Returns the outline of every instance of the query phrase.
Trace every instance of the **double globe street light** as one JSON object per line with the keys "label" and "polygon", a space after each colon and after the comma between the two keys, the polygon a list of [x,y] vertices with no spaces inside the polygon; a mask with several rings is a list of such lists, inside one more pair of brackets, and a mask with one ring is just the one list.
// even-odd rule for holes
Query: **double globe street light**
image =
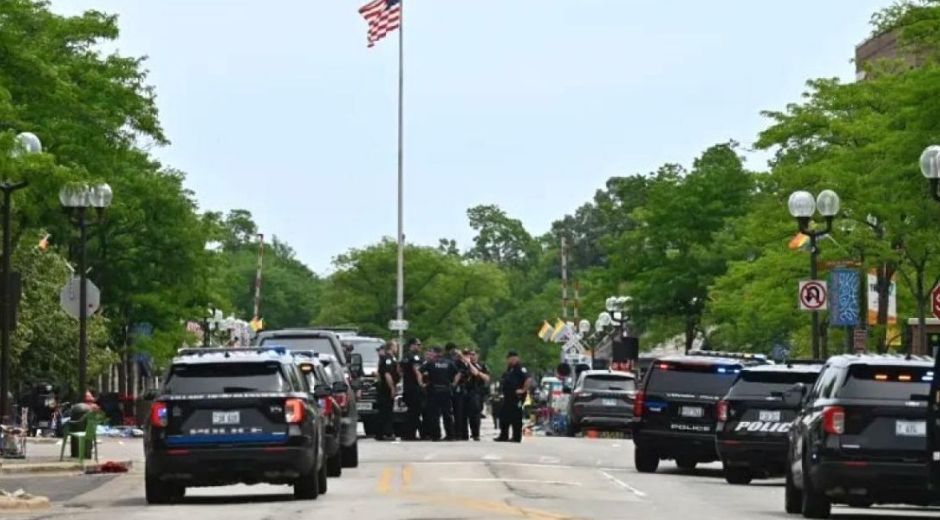
{"label": "double globe street light", "polygon": [[[930,395],[928,399],[927,424],[927,439],[930,455],[929,474],[931,487],[935,490],[940,488],[940,425],[937,420],[940,416],[940,376],[940,352],[928,352],[928,355],[932,355],[934,359],[934,366],[931,380]],[[922,153],[919,160],[921,172],[929,182],[931,195],[934,200],[940,202],[940,146],[933,145],[927,147]],[[926,331],[924,327],[920,327],[920,339],[922,348],[926,349]]]}
{"label": "double globe street light", "polygon": [[[788,201],[789,212],[797,220],[799,231],[809,238],[810,248],[810,278],[815,281],[817,277],[817,262],[819,251],[817,243],[819,238],[828,234],[832,231],[833,219],[840,211],[840,199],[837,193],[832,190],[827,189],[822,191],[815,197],[809,192],[805,191],[796,191],[791,194]],[[818,311],[814,310],[812,314],[812,350],[814,359],[821,359],[819,331],[819,320]],[[815,229],[811,227],[812,218],[817,212],[824,218],[826,226],[822,229]]]}
{"label": "double globe street light", "polygon": [[[78,373],[79,395],[83,395],[86,389],[87,382],[87,316],[88,312],[86,259],[87,227],[102,222],[105,209],[110,206],[113,196],[112,188],[106,183],[95,184],[79,183],[66,185],[60,190],[59,197],[61,205],[69,212],[72,223],[78,227],[79,231],[78,271],[79,275],[79,368]],[[95,208],[97,215],[97,220],[89,221],[87,217],[87,209]]]}

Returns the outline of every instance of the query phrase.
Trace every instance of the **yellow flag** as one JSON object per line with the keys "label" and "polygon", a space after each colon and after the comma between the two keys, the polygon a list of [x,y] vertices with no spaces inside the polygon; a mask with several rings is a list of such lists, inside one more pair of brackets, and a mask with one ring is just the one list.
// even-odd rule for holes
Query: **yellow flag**
{"label": "yellow flag", "polygon": [[566,327],[566,323],[562,320],[558,319],[555,325],[551,339],[554,341],[557,341],[562,333],[563,333]]}
{"label": "yellow flag", "polygon": [[263,329],[264,325],[263,324],[263,319],[259,317],[256,317],[251,320],[250,325],[251,329],[255,332],[259,332],[258,331]]}
{"label": "yellow flag", "polygon": [[553,329],[551,325],[547,321],[543,321],[543,323],[538,333],[539,338],[546,342],[550,340],[553,334]]}

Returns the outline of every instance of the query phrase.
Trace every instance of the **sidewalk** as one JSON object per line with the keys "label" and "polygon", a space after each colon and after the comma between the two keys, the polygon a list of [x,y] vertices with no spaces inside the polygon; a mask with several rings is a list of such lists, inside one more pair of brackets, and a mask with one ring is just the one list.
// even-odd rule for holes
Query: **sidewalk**
{"label": "sidewalk", "polygon": [[100,472],[104,463],[115,463],[130,470],[133,466],[134,462],[143,460],[142,439],[126,439],[98,438],[98,463],[93,458],[84,460],[84,465],[80,464],[77,458],[69,458],[69,450],[66,446],[65,458],[60,463],[59,456],[62,439],[31,439],[27,441],[26,457],[21,459],[0,459],[0,475],[43,473],[93,473]]}

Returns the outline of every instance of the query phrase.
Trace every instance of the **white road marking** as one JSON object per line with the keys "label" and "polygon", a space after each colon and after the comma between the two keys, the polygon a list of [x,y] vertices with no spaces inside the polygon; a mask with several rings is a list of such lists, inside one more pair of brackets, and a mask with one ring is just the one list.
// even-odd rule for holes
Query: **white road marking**
{"label": "white road marking", "polygon": [[604,477],[620,486],[620,487],[629,491],[635,495],[642,498],[647,496],[645,493],[630,485],[611,475],[605,471],[599,471]]}
{"label": "white road marking", "polygon": [[432,452],[425,455],[423,458],[426,461],[430,461],[437,457],[437,454]]}
{"label": "white road marking", "polygon": [[561,462],[561,459],[557,457],[547,456],[544,456],[540,457],[539,462],[543,464],[557,464]]}
{"label": "white road marking", "polygon": [[568,481],[530,479],[495,478],[494,478],[445,478],[440,480],[444,482],[486,483],[498,482],[501,483],[523,483],[568,486],[583,486],[582,482]]}
{"label": "white road marking", "polygon": [[498,461],[502,460],[502,457],[498,455],[492,454],[487,454],[482,457],[482,460],[487,461]]}

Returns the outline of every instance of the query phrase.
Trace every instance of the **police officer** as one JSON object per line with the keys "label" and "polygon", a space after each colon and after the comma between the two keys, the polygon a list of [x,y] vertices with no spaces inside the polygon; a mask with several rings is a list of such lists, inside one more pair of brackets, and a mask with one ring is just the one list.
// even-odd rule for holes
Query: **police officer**
{"label": "police officer", "polygon": [[397,343],[393,340],[379,348],[379,361],[377,373],[377,387],[378,431],[376,435],[376,441],[394,440],[393,408],[399,374],[397,360]]}
{"label": "police officer", "polygon": [[[500,420],[500,433],[496,440],[500,442],[521,442],[522,430],[523,406],[531,380],[526,368],[522,366],[517,352],[509,351],[507,355],[507,369],[501,379],[501,387],[503,396],[502,413]],[[508,433],[511,428],[512,434],[511,440]]]}
{"label": "police officer", "polygon": [[464,440],[468,440],[467,429],[469,427],[470,435],[474,441],[480,441],[480,427],[483,402],[490,380],[489,372],[485,364],[478,361],[476,351],[468,349],[464,351],[462,358],[463,366],[460,376],[460,385],[463,389],[463,401],[462,406],[464,419],[457,428],[458,435]]}
{"label": "police officer", "polygon": [[421,343],[417,338],[410,338],[406,344],[407,350],[404,354],[400,363],[403,385],[403,398],[407,409],[402,440],[415,440],[417,431],[421,428],[421,415],[424,404],[421,373],[420,372],[422,364]]}
{"label": "police officer", "polygon": [[458,373],[457,382],[453,387],[452,400],[452,416],[448,422],[448,417],[444,417],[445,429],[449,421],[451,426],[448,431],[448,440],[468,440],[464,407],[466,395],[466,388],[461,379],[461,375],[467,371],[460,349],[453,343],[448,343],[445,347],[445,353],[453,362]]}
{"label": "police officer", "polygon": [[[426,385],[428,404],[425,420],[428,426],[428,434],[432,441],[441,441],[441,418],[450,415],[452,402],[452,387],[456,382],[457,370],[452,360],[444,355],[440,346],[434,346],[432,361],[427,362],[422,368],[423,377]],[[449,438],[451,432],[447,432]],[[445,424],[445,429],[449,426]]]}

